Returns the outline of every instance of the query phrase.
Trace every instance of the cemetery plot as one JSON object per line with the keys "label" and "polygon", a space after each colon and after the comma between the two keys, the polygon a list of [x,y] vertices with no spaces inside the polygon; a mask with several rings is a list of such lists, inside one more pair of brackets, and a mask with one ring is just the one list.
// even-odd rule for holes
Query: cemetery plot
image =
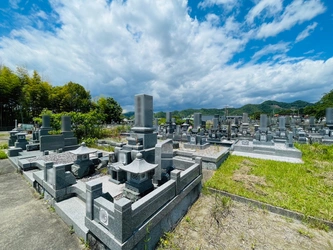
{"label": "cemetery plot", "polygon": [[316,144],[312,145],[307,145],[304,144],[296,146],[303,152],[303,164],[297,164],[273,161],[269,160],[253,159],[237,156],[230,156],[223,165],[205,185],[208,187],[225,191],[281,207],[326,220],[333,221],[333,216],[332,212],[333,202],[332,190],[333,184],[333,146],[328,146]]}

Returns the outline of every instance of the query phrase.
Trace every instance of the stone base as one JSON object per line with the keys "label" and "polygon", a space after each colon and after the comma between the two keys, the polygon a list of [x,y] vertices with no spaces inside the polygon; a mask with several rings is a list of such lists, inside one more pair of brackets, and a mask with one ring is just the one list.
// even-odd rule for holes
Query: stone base
{"label": "stone base", "polygon": [[208,148],[210,145],[209,143],[201,144],[203,145],[197,144],[184,143],[184,148],[189,149],[200,149],[200,150]]}
{"label": "stone base", "polygon": [[273,140],[269,141],[261,141],[254,139],[253,140],[253,144],[255,145],[259,145],[272,146],[274,145],[274,141]]}
{"label": "stone base", "polygon": [[253,142],[249,141],[248,144],[243,144],[242,141],[238,141],[234,146],[234,152],[241,152],[258,154],[278,156],[296,158],[301,159],[302,155],[301,151],[295,148],[288,147],[284,144],[278,143],[274,145],[268,145],[256,144],[255,144],[254,140]]}
{"label": "stone base", "polygon": [[326,139],[322,139],[322,143],[326,145],[333,145],[333,137],[332,139],[328,139],[324,138]]}

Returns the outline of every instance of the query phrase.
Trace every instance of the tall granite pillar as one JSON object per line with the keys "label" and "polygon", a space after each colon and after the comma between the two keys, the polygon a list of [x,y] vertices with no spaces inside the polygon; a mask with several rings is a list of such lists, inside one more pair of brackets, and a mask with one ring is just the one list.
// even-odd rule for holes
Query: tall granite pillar
{"label": "tall granite pillar", "polygon": [[132,131],[136,134],[137,138],[142,138],[143,140],[143,149],[152,148],[156,145],[157,141],[157,134],[154,130],[153,125],[153,97],[149,95],[144,94],[140,94],[135,96],[135,124],[133,128],[132,127]]}
{"label": "tall granite pillar", "polygon": [[261,114],[260,117],[260,126],[259,128],[260,132],[265,132],[266,134],[267,130],[267,114]]}
{"label": "tall granite pillar", "polygon": [[286,130],[286,126],[285,117],[281,116],[280,118],[279,116],[279,130],[281,131],[285,131]]}
{"label": "tall granite pillar", "polygon": [[202,123],[202,114],[200,113],[195,113],[194,116],[194,121],[193,132],[197,132],[195,131],[194,130],[200,129],[199,128],[201,127]]}

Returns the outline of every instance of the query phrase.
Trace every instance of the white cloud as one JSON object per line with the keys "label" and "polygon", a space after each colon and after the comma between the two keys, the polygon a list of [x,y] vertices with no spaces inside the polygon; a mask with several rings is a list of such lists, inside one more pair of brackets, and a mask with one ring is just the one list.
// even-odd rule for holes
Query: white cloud
{"label": "white cloud", "polygon": [[11,8],[16,9],[20,8],[19,7],[19,2],[20,4],[21,0],[9,0],[9,5],[10,3]]}
{"label": "white cloud", "polygon": [[317,26],[317,24],[315,21],[312,25],[308,25],[301,33],[300,32],[295,41],[296,43],[303,40],[304,39],[310,35],[314,30]]}
{"label": "white cloud", "polygon": [[257,38],[265,38],[275,36],[283,31],[288,30],[296,24],[300,24],[311,19],[325,11],[325,7],[320,1],[316,0],[307,0],[309,1],[301,0],[295,0],[286,7],[282,15],[276,18],[271,22],[262,24],[259,29],[257,34]]}
{"label": "white cloud", "polygon": [[198,7],[205,8],[210,7],[216,5],[220,5],[224,6],[224,7],[229,9],[237,5],[238,4],[238,0],[205,0],[201,2],[199,2]]}
{"label": "white cloud", "polygon": [[256,61],[258,60],[262,57],[269,54],[273,54],[280,53],[285,54],[289,49],[289,43],[280,42],[280,43],[275,44],[271,44],[267,45],[263,48],[255,53],[252,57],[252,60]]}
{"label": "white cloud", "polygon": [[[261,0],[250,10],[246,17],[246,21],[251,24],[252,23],[253,23],[255,18],[258,17],[262,16],[267,17],[273,17],[282,10],[282,0]],[[264,14],[262,13],[265,12]]]}
{"label": "white cloud", "polygon": [[310,50],[306,52],[303,53],[305,54],[312,54],[316,51],[313,49]]}
{"label": "white cloud", "polygon": [[[52,31],[37,29],[29,17],[25,17],[31,22],[22,22],[22,28],[13,30],[9,36],[0,38],[0,57],[5,65],[15,69],[16,66],[25,66],[31,71],[35,69],[53,85],[63,85],[70,81],[79,83],[89,90],[93,96],[111,96],[127,110],[131,109],[135,94],[144,93],[154,95],[154,109],[168,111],[193,107],[222,107],[227,104],[237,106],[249,103],[256,103],[269,99],[287,100],[294,98],[304,99],[305,94],[311,93],[311,100],[318,100],[322,93],[329,91],[328,87],[333,75],[333,58],[326,61],[287,57],[286,53],[290,48],[290,43],[282,41],[276,44],[270,44],[255,52],[251,63],[235,64],[231,60],[245,48],[250,40],[255,35],[256,29],[245,30],[243,24],[238,22],[235,16],[229,16],[221,21],[221,17],[213,14],[207,15],[204,22],[189,18],[187,1],[140,0],[114,1],[108,4],[104,0],[93,1],[85,0],[77,1],[51,0],[52,6],[59,19],[55,20],[59,26]],[[298,12],[293,12],[296,17],[292,17],[290,5],[281,16],[281,22],[286,18],[296,20],[289,25],[294,25],[303,20]],[[272,54],[272,59],[264,63],[256,63],[259,57]],[[259,9],[251,13],[254,19],[263,14]],[[42,12],[34,12],[42,22],[46,19]]]}

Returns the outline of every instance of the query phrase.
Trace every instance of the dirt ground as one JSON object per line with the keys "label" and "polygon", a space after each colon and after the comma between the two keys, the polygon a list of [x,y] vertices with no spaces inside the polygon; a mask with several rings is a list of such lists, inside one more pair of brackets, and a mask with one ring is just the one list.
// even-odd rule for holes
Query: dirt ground
{"label": "dirt ground", "polygon": [[[282,216],[245,204],[229,200],[224,197],[213,194],[209,195],[201,194],[200,198],[196,202],[172,233],[168,234],[162,241],[161,246],[157,249],[266,249],[333,249],[333,231],[326,232],[322,230],[311,228],[299,221]],[[205,180],[212,176],[212,171],[204,171]]]}

